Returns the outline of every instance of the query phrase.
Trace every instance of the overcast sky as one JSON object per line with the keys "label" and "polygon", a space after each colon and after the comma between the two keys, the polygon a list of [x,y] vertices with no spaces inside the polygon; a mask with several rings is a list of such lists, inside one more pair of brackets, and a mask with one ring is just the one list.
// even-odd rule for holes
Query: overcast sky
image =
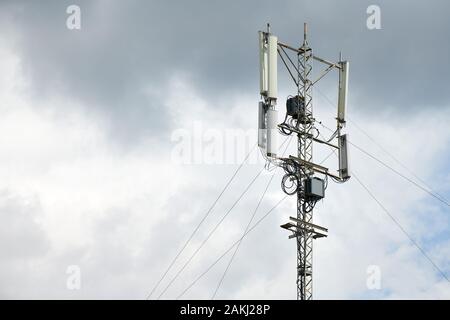
{"label": "overcast sky", "polygon": [[[220,137],[237,130],[255,129],[259,96],[257,31],[265,28],[267,21],[280,40],[298,47],[303,37],[303,22],[309,23],[309,43],[318,56],[337,61],[340,51],[351,64],[347,128],[351,140],[411,179],[423,185],[403,165],[445,198],[450,199],[450,62],[448,1],[195,1],[0,1],[0,298],[125,299],[145,299],[229,179],[238,164],[181,164],[173,162],[174,132],[194,133],[196,127],[215,129]],[[412,298],[450,299],[450,285],[354,178],[342,185],[330,182],[324,201],[317,203],[314,221],[329,228],[329,237],[314,241],[314,295],[316,299]],[[216,297],[224,299],[252,298],[295,299],[296,256],[295,241],[287,239],[288,233],[278,226],[295,214],[295,198],[289,197],[244,239]],[[351,169],[440,269],[450,278],[450,208],[351,147]],[[264,172],[183,272],[161,297],[174,299],[242,234],[272,173]],[[226,191],[193,240],[151,298],[156,298],[223,216],[262,167],[263,160],[246,164]],[[315,117],[332,127],[336,110],[328,101],[336,98],[336,75],[330,74],[314,90]],[[182,297],[198,299],[210,299],[231,256],[227,255]],[[283,197],[280,185],[282,174],[277,172],[254,219],[254,223]],[[284,99],[295,91],[280,63],[280,113],[284,114]],[[381,29],[369,30],[366,25],[368,5],[377,4],[381,10]],[[74,4],[81,8],[81,29],[67,29],[67,6]],[[381,289],[371,290],[367,285],[369,266],[376,266],[381,271]],[[81,287],[72,291],[67,285],[72,265],[81,271]],[[318,163],[330,151],[317,148],[314,153]],[[335,169],[337,159],[330,157],[325,164]],[[223,153],[232,155],[235,147],[226,146]],[[208,145],[196,136],[194,145]],[[394,156],[402,166],[380,148],[377,143]],[[314,63],[316,75],[322,66]],[[357,129],[362,128],[373,140]],[[288,151],[294,153],[293,142]]]}

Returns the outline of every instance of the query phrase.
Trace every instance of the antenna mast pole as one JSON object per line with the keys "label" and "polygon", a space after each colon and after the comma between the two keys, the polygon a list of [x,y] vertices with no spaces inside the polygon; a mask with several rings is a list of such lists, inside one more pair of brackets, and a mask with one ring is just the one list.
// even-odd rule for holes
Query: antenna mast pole
{"label": "antenna mast pole", "polygon": [[[303,43],[297,55],[298,59],[297,61],[298,75],[297,81],[298,85],[298,95],[304,97],[305,112],[303,121],[297,123],[299,130],[297,134],[298,140],[298,158],[311,163],[313,162],[313,146],[312,133],[314,125],[312,98],[312,83],[310,79],[312,71],[312,49],[308,46],[307,37],[307,25],[305,22],[304,27],[304,36]],[[297,246],[297,299],[302,300],[311,300],[313,296],[313,234],[309,232],[300,232],[296,234]],[[305,188],[298,188],[297,193],[297,224],[301,224],[301,221],[313,224],[313,212],[312,208],[308,208],[305,193]],[[297,171],[298,181],[302,181],[306,178],[313,175],[314,171],[304,165],[300,165],[300,170]],[[302,226],[304,231],[307,226]]]}

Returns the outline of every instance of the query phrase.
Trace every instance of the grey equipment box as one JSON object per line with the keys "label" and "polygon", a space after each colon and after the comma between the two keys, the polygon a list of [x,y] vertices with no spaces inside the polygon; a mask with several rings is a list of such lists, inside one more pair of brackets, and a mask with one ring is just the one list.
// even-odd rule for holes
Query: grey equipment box
{"label": "grey equipment box", "polygon": [[307,200],[319,200],[323,198],[324,198],[324,191],[325,193],[324,184],[324,180],[321,179],[316,177],[312,177],[314,178],[307,178],[305,181],[305,193]]}

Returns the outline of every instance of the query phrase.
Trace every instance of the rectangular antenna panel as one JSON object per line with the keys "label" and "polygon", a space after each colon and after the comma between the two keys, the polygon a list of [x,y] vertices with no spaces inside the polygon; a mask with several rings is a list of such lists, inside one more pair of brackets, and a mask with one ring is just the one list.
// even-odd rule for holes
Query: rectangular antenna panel
{"label": "rectangular antenna panel", "polygon": [[277,125],[278,121],[277,116],[277,111],[273,109],[268,109],[266,115],[267,113],[267,156],[272,157],[276,157],[277,149],[277,140],[278,132]]}
{"label": "rectangular antenna panel", "polygon": [[348,156],[347,135],[345,134],[343,135],[338,137],[339,155],[339,175],[341,179],[348,179],[350,176],[349,171]]}
{"label": "rectangular antenna panel", "polygon": [[268,39],[268,82],[267,95],[269,98],[276,99],[277,97],[277,70],[278,46],[277,37],[269,34]]}
{"label": "rectangular antenna panel", "polygon": [[267,94],[268,86],[268,59],[266,39],[266,35],[263,31],[259,31],[259,49],[260,71],[260,94],[264,96],[268,95]]}
{"label": "rectangular antenna panel", "polygon": [[264,103],[263,102],[259,102],[258,113],[258,146],[261,148],[265,149],[266,147],[266,107]]}
{"label": "rectangular antenna panel", "polygon": [[338,110],[337,119],[341,122],[345,122],[345,112],[347,104],[348,79],[349,66],[349,62],[347,61],[342,61],[344,62],[340,62],[341,68],[340,70],[339,68],[339,80],[338,103]]}

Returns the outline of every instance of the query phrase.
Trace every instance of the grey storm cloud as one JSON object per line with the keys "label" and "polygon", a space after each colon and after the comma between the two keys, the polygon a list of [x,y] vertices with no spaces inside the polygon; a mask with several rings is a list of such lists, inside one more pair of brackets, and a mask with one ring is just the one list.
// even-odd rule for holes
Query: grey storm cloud
{"label": "grey storm cloud", "polygon": [[377,1],[381,8],[382,30],[370,30],[366,28],[366,9],[372,1],[234,1],[192,1],[78,1],[82,15],[82,30],[72,32],[65,27],[66,9],[74,1],[6,2],[2,4],[2,15],[12,22],[19,37],[17,44],[25,73],[30,76],[32,92],[38,97],[57,92],[71,100],[83,102],[87,113],[100,113],[111,122],[115,138],[128,144],[144,136],[159,134],[167,137],[172,122],[163,104],[168,81],[180,74],[185,74],[214,107],[219,99],[223,102],[235,93],[257,94],[257,54],[256,31],[264,28],[266,22],[271,22],[273,31],[284,41],[293,44],[301,42],[303,21],[309,22],[313,47],[319,55],[329,59],[336,59],[340,49],[351,62],[351,84],[354,105],[360,110],[371,112],[396,108],[402,111],[420,107],[441,107],[447,105],[450,93],[446,89],[450,75],[450,66],[441,62],[450,55],[450,47],[446,34],[450,27],[450,22],[446,16],[450,6],[447,1],[433,1],[433,6],[426,2],[392,1]]}

